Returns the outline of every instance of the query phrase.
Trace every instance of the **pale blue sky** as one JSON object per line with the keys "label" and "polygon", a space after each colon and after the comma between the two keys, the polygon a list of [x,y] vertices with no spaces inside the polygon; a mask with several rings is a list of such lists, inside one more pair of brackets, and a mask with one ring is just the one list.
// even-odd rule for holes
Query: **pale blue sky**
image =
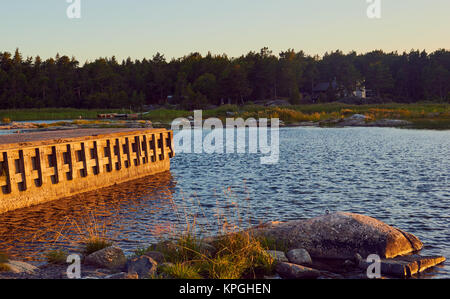
{"label": "pale blue sky", "polygon": [[360,53],[379,48],[388,51],[398,50],[425,49],[430,52],[440,48],[450,49],[450,0],[382,0],[382,18],[378,20],[368,19],[366,12],[368,5],[366,0],[149,0],[81,0],[82,19],[67,19],[66,10],[69,5],[65,0],[0,0],[0,51],[14,51],[17,46],[26,57],[38,54],[43,58],[53,57],[57,52],[70,56],[74,55],[82,62],[100,57],[116,55],[119,60],[130,56],[134,59],[150,58],[158,51],[165,54],[167,58],[179,57],[194,51],[205,54],[209,51],[215,54],[225,53],[234,57],[267,46],[276,53],[289,48],[303,50],[308,54],[323,54],[327,51],[339,49],[347,52],[353,49]]}

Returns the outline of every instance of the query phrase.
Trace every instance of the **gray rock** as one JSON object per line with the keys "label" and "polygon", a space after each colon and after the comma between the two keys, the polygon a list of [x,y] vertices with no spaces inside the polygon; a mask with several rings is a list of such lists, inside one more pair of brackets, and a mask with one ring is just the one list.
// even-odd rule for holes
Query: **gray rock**
{"label": "gray rock", "polygon": [[267,253],[271,256],[273,257],[276,262],[287,262],[289,261],[284,252],[278,251],[268,250]]}
{"label": "gray rock", "polygon": [[111,275],[108,276],[104,279],[117,280],[134,280],[139,278],[138,274],[136,273],[130,273],[120,272],[122,273],[118,273]]}
{"label": "gray rock", "polygon": [[123,252],[120,248],[112,246],[93,253],[86,257],[85,262],[88,264],[93,265],[104,268],[116,270],[114,269],[123,269],[126,265],[127,260]]}
{"label": "gray rock", "polygon": [[161,252],[157,251],[150,251],[145,253],[144,256],[147,256],[151,258],[159,264],[163,263],[165,262],[165,258],[163,254]]}
{"label": "gray rock", "polygon": [[367,118],[367,116],[360,114],[355,114],[353,115],[347,119],[351,120],[366,120]]}
{"label": "gray rock", "polygon": [[403,120],[385,119],[381,119],[383,120],[378,120],[369,124],[368,125],[368,126],[383,127],[400,127],[409,125],[413,124],[411,122]]}
{"label": "gray rock", "polygon": [[29,274],[31,275],[36,273],[39,269],[36,267],[30,264],[24,262],[16,261],[8,261],[8,262],[4,264],[9,268],[9,272],[16,274]]}
{"label": "gray rock", "polygon": [[290,263],[301,265],[312,265],[312,260],[310,255],[307,250],[303,249],[295,249],[293,250],[292,250],[287,253],[287,257]]}
{"label": "gray rock", "polygon": [[265,106],[276,107],[292,106],[290,102],[286,100],[278,99],[279,100],[274,100],[267,102]]}
{"label": "gray rock", "polygon": [[366,124],[367,117],[364,115],[358,114],[356,114],[352,116],[345,119],[341,121],[339,120],[336,124],[336,126],[340,127],[351,126],[365,126]]}
{"label": "gray rock", "polygon": [[344,267],[347,268],[352,268],[356,266],[355,262],[350,260],[345,260],[343,264]]}
{"label": "gray rock", "polygon": [[358,253],[356,253],[353,258],[353,260],[357,265],[361,264],[361,263],[363,260],[362,256]]}
{"label": "gray rock", "polygon": [[[107,269],[97,269],[95,270],[91,270],[83,271],[82,276],[83,277],[94,277],[99,279],[103,279],[110,275],[114,273]],[[67,275],[64,273],[62,273],[66,275],[63,276],[66,276]]]}
{"label": "gray rock", "polygon": [[281,280],[282,278],[283,277],[279,276],[279,274],[273,274],[275,275],[268,276],[264,276],[263,279],[268,280]]}
{"label": "gray rock", "polygon": [[320,271],[320,278],[323,279],[344,279],[344,276],[343,276],[339,274],[327,271]]}
{"label": "gray rock", "polygon": [[274,222],[255,228],[255,234],[267,237],[286,245],[291,249],[300,248],[306,249],[312,257],[336,259],[351,259],[358,253],[365,257],[373,254],[377,254],[383,258],[391,258],[402,255],[421,250],[423,246],[422,242],[415,236],[388,225],[371,217],[355,214],[339,212],[307,220],[293,221],[284,223]]}
{"label": "gray rock", "polygon": [[316,278],[320,276],[320,272],[317,270],[299,265],[288,263],[279,263],[276,267],[276,271],[282,278],[289,279],[312,279]]}
{"label": "gray rock", "polygon": [[157,273],[157,262],[150,257],[146,256],[142,256],[130,260],[128,263],[128,268],[127,266],[128,273],[132,274],[136,273],[140,279],[150,278],[152,276]]}
{"label": "gray rock", "polygon": [[[407,256],[397,257],[393,259],[381,259],[381,273],[384,275],[406,278],[416,274],[424,271],[430,268],[445,262],[447,258],[439,256],[429,257],[424,257],[416,255]],[[370,264],[363,260],[361,260],[359,266],[363,270],[367,270]]]}

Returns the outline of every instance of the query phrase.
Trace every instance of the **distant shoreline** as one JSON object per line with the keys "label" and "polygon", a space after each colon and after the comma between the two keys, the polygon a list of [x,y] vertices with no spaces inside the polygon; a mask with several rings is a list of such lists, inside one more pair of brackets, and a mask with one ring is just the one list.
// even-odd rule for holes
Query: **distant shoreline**
{"label": "distant shoreline", "polygon": [[[232,105],[226,105],[203,110],[203,118],[218,118],[222,120],[229,118],[257,119],[266,118],[279,118],[283,127],[390,127],[412,129],[450,130],[450,104],[421,103],[417,104],[401,104],[351,105],[339,103],[328,103],[326,104],[283,106],[273,106],[251,105],[242,106]],[[179,110],[171,106],[161,107],[145,112],[138,112],[127,110],[108,109],[96,110],[90,110],[67,108],[25,109],[7,110],[0,110],[0,130],[17,130],[40,129],[45,130],[68,127],[72,128],[120,127],[147,127],[149,120],[156,127],[170,127],[172,121],[178,118],[188,118],[193,115],[193,111]],[[98,120],[98,115],[108,113],[131,113],[136,119]],[[41,121],[68,120],[66,121],[58,121],[50,124],[42,123]]]}

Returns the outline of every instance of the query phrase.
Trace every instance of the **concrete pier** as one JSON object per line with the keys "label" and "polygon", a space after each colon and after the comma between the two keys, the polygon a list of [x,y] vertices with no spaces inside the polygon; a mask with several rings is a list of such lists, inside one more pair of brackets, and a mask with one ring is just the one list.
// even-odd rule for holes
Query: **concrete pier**
{"label": "concrete pier", "polygon": [[0,213],[30,206],[70,196],[170,170],[170,158],[174,157],[173,140],[173,132],[165,129],[83,129],[77,130],[20,134],[0,136]]}

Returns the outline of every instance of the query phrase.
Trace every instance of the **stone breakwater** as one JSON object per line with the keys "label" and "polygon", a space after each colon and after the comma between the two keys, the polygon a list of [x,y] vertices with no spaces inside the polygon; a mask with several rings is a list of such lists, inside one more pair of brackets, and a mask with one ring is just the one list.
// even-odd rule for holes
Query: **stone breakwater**
{"label": "stone breakwater", "polygon": [[172,131],[161,129],[84,129],[55,132],[46,132],[10,135],[0,136],[0,214],[9,211],[101,188],[170,170],[170,160],[174,155],[174,149],[172,143],[173,135]]}
{"label": "stone breakwater", "polygon": [[[416,237],[370,217],[347,213],[336,213],[307,220],[294,221],[283,223],[271,223],[250,229],[253,235],[273,240],[276,250],[266,250],[276,264],[271,276],[265,276],[266,279],[346,279],[368,279],[367,270],[370,265],[366,259],[368,255],[379,255],[381,274],[386,277],[406,278],[419,275],[424,271],[446,261],[442,256],[426,257],[418,255],[423,246],[422,242]],[[82,278],[101,279],[129,279],[172,278],[163,275],[162,268],[172,265],[163,251],[148,251],[128,258],[120,248],[112,246],[83,257]],[[40,278],[65,279],[67,266],[45,265],[39,268],[20,262],[11,261],[6,264],[11,271],[0,273],[0,278]],[[201,247],[213,255],[215,251],[214,241],[222,237],[214,237],[201,240]]]}

